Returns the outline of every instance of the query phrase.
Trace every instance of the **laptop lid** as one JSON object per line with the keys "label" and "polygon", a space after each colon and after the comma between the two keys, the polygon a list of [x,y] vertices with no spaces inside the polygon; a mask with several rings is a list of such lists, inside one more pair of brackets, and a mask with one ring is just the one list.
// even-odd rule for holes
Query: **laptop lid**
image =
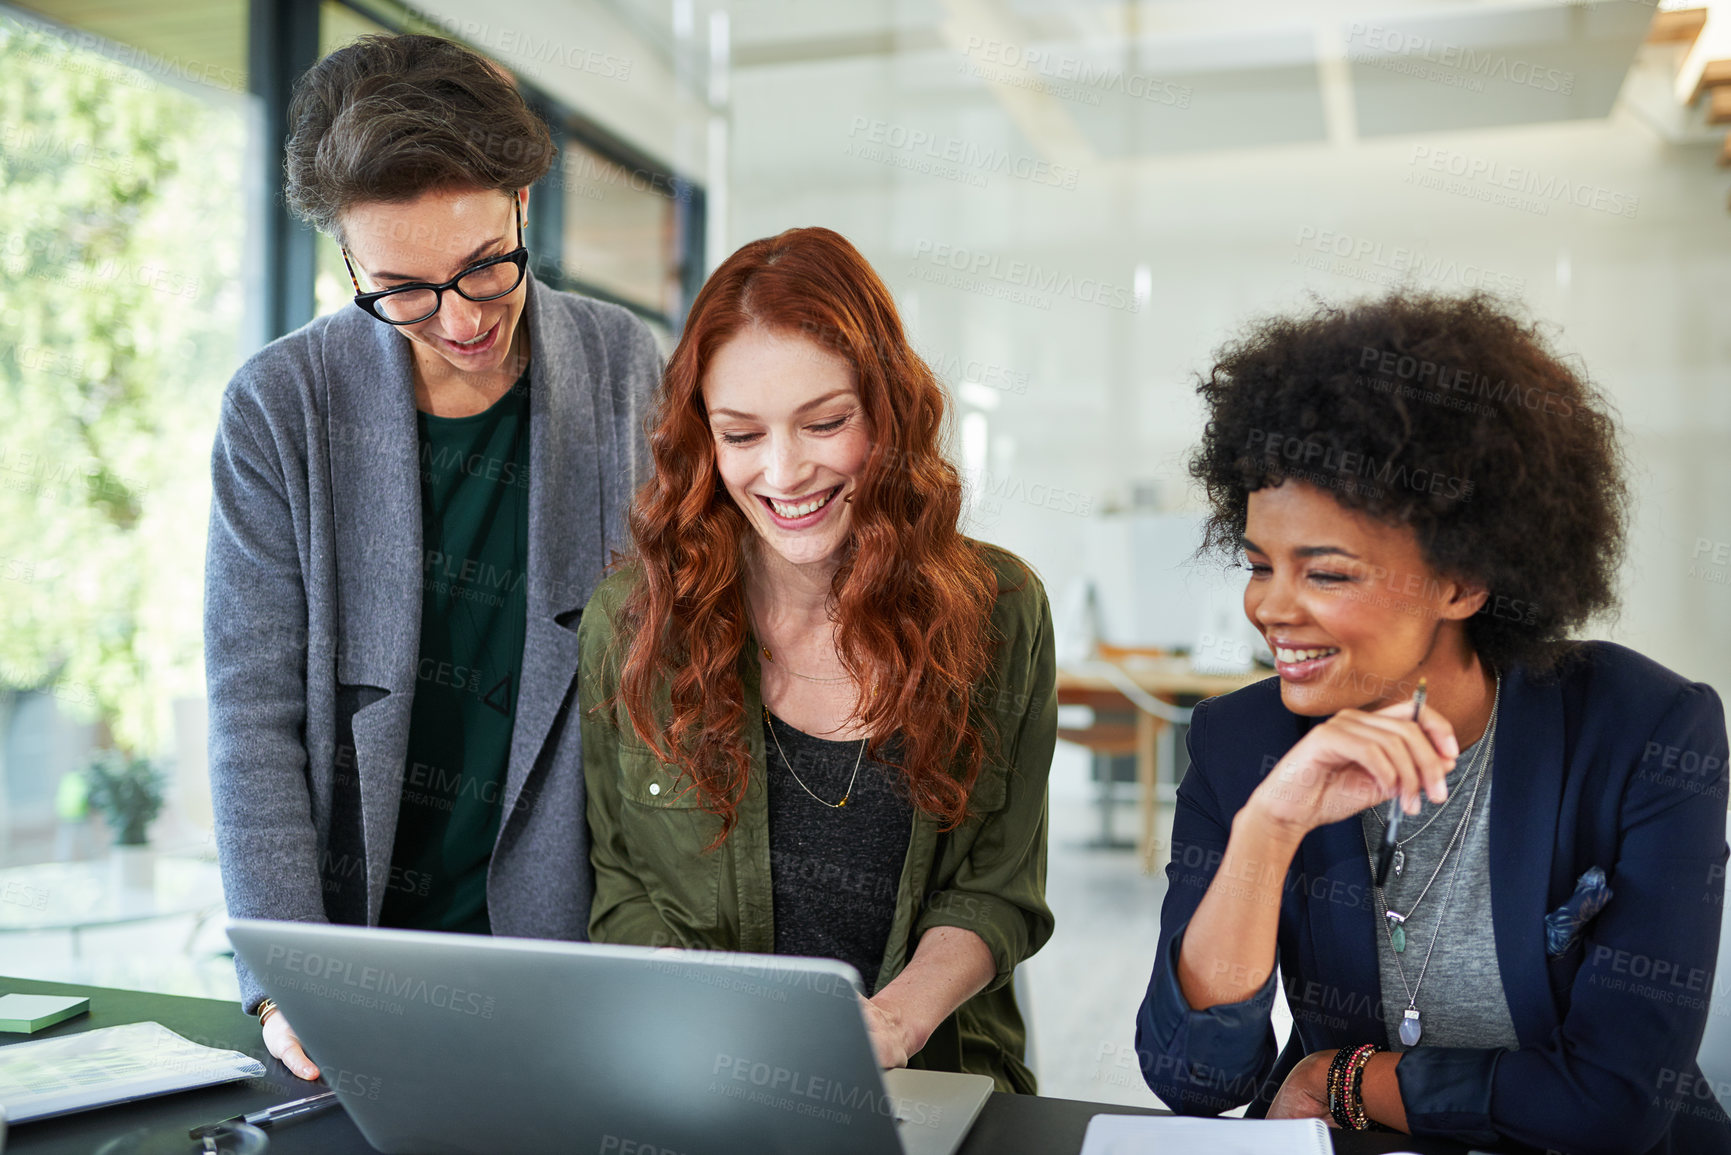
{"label": "laptop lid", "polygon": [[946,1084],[928,1101],[917,1080],[888,1094],[867,1035],[853,968],[834,961],[236,919],[227,928],[236,952],[279,1006],[368,1142],[381,1151],[487,1155],[502,1150],[573,1150],[636,1155],[902,1155],[895,1118],[903,1116],[924,1150],[952,1150],[990,1092],[990,1080]]}

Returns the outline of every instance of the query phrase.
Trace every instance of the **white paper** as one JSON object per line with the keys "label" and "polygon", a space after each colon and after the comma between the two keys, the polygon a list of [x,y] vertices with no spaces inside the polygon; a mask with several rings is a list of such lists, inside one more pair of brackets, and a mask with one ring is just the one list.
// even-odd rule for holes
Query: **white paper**
{"label": "white paper", "polygon": [[0,1097],[8,1122],[14,1123],[247,1078],[263,1077],[264,1064],[242,1053],[200,1046],[155,1022],[141,1022],[0,1047]]}
{"label": "white paper", "polygon": [[1080,1155],[1277,1155],[1330,1155],[1332,1148],[1326,1125],[1319,1119],[1257,1120],[1102,1114],[1091,1119]]}

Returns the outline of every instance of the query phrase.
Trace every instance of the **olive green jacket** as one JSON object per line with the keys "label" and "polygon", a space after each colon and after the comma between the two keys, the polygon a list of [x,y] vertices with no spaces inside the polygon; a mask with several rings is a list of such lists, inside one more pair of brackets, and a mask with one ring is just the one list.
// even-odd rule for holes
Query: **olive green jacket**
{"label": "olive green jacket", "polygon": [[[1004,1090],[1032,1093],[1035,1080],[1022,1062],[1025,1032],[1010,982],[1014,968],[1046,943],[1054,924],[1045,900],[1047,778],[1056,738],[1055,658],[1050,610],[1040,581],[1012,554],[986,546],[986,558],[999,576],[999,592],[991,621],[1001,643],[993,672],[978,697],[1001,737],[984,762],[963,825],[945,834],[932,816],[916,808],[885,955],[872,990],[880,989],[906,967],[922,934],[939,925],[971,929],[984,940],[997,966],[993,981],[940,1026],[909,1066],[986,1074]],[[747,727],[753,766],[734,830],[718,849],[706,853],[721,821],[698,807],[697,792],[676,784],[677,766],[659,761],[633,734],[622,705],[614,702],[623,655],[614,631],[616,618],[636,576],[628,567],[600,583],[580,622],[582,734],[595,891],[588,930],[593,941],[771,953],[774,944],[770,853],[762,727]],[[761,717],[762,704],[755,642],[741,653],[746,718]]]}

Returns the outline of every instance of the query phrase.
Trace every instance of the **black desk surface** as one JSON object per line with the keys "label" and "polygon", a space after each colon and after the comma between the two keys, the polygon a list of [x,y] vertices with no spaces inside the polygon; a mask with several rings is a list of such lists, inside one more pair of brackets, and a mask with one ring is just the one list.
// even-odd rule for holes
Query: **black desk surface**
{"label": "black desk surface", "polygon": [[[108,1141],[135,1129],[171,1126],[182,1130],[306,1095],[310,1086],[296,1079],[264,1050],[256,1022],[231,1002],[0,977],[0,992],[85,994],[91,998],[91,1012],[28,1037],[40,1038],[144,1020],[154,1020],[201,1044],[245,1052],[266,1063],[265,1078],[15,1126],[7,1137],[6,1155],[89,1155]],[[1089,1119],[1097,1113],[1160,1113],[1095,1103],[994,1093],[963,1146],[959,1155],[1065,1155],[1079,1151]],[[369,1155],[373,1150],[339,1109],[288,1123],[270,1134],[272,1155]],[[1412,1151],[1428,1155],[1459,1155],[1467,1149],[1454,1144],[1389,1134],[1335,1132],[1335,1151],[1350,1153]]]}

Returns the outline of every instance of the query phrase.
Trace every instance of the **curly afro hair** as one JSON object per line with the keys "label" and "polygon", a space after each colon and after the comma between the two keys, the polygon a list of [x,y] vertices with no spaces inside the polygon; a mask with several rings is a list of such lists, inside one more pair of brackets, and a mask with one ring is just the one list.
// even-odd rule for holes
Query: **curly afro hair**
{"label": "curly afro hair", "polygon": [[1218,353],[1210,374],[1197,385],[1208,411],[1206,430],[1188,465],[1209,501],[1203,552],[1234,556],[1240,551],[1250,492],[1291,479],[1325,488],[1342,506],[1415,531],[1420,548],[1437,573],[1488,587],[1485,609],[1467,621],[1468,638],[1481,658],[1499,671],[1516,663],[1543,674],[1568,653],[1568,633],[1616,603],[1615,579],[1625,543],[1628,495],[1614,417],[1604,396],[1547,348],[1534,326],[1519,322],[1483,293],[1459,298],[1400,290],[1384,299],[1340,308],[1319,305],[1310,315],[1264,319]]}

